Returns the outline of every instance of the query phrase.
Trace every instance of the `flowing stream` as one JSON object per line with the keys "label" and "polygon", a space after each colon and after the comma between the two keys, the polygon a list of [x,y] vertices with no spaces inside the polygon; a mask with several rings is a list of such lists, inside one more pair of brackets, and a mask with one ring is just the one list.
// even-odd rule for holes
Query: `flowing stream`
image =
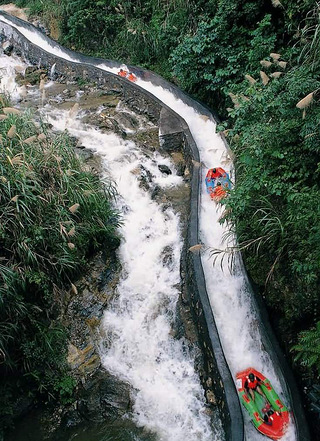
{"label": "flowing stream", "polygon": [[[174,172],[165,178],[158,168],[158,164],[167,163],[173,171],[173,165],[156,153],[150,158],[145,157],[132,142],[125,142],[116,136],[104,134],[92,127],[84,127],[80,119],[70,119],[68,112],[56,112],[45,108],[48,120],[56,129],[63,130],[67,127],[70,134],[78,138],[82,145],[98,153],[103,159],[106,175],[116,183],[119,194],[117,201],[118,208],[123,214],[123,225],[120,230],[122,238],[119,255],[123,273],[117,288],[118,296],[111,307],[105,311],[103,324],[107,337],[107,345],[102,351],[103,364],[107,370],[133,386],[134,419],[138,425],[158,434],[160,440],[172,441],[221,439],[221,431],[218,422],[212,433],[209,419],[205,411],[203,392],[198,376],[194,369],[194,356],[185,341],[174,339],[171,334],[179,292],[177,286],[180,280],[180,254],[182,241],[179,224],[179,218],[170,208],[166,209],[152,200],[150,195],[140,188],[135,170],[141,165],[154,176],[154,182],[163,187],[175,185],[182,179]],[[170,250],[170,260],[165,259],[164,250]],[[219,436],[215,436],[217,428]]]}
{"label": "flowing stream", "polygon": [[[121,229],[122,241],[119,254],[124,270],[118,288],[118,300],[105,312],[104,325],[108,343],[103,352],[103,363],[107,369],[132,385],[134,392],[134,418],[136,423],[157,434],[159,440],[167,441],[198,440],[223,440],[219,421],[212,427],[204,409],[203,393],[199,379],[194,369],[194,355],[183,341],[172,338],[170,331],[175,318],[175,308],[178,294],[180,248],[182,242],[178,216],[171,211],[158,205],[139,187],[133,171],[139,164],[143,164],[152,174],[160,186],[174,185],[180,178],[176,174],[163,178],[156,165],[165,160],[156,154],[151,158],[144,157],[132,143],[123,141],[113,135],[106,135],[91,127],[82,125],[80,117],[71,119],[67,112],[57,113],[56,109],[44,108],[47,117],[57,130],[63,130],[67,127],[71,134],[79,138],[83,145],[97,152],[104,160],[106,174],[116,182],[120,196],[117,207],[124,213],[124,223]],[[253,366],[269,378],[283,400],[289,406],[288,399],[274,370],[272,361],[262,342],[260,326],[245,275],[238,269],[230,271],[226,260],[214,264],[209,252],[202,252],[202,258],[207,290],[225,355],[233,377],[242,369]],[[209,248],[224,249],[226,245],[223,240],[228,227],[219,223],[221,209],[212,202],[206,192],[204,178],[208,167],[221,166],[232,175],[232,165],[225,145],[215,130],[215,124],[175,97],[169,91],[138,78],[137,84],[147,90],[183,117],[187,123],[199,149],[202,165],[202,180],[200,198],[200,241]],[[13,25],[33,43],[58,56],[76,62],[80,61],[60,49],[48,44],[39,33]],[[246,424],[246,437],[248,441],[261,441],[265,439],[250,424]],[[287,432],[282,441],[296,441],[295,427],[292,420]],[[172,251],[172,258],[169,265],[163,261],[163,249],[168,246]],[[99,68],[116,73],[117,69],[112,69],[106,64],[98,64]],[[1,21],[8,22],[6,18],[0,17]]]}
{"label": "flowing stream", "polygon": [[[175,338],[173,330],[177,319],[176,308],[179,296],[180,264],[182,241],[179,216],[170,209],[151,200],[151,195],[139,186],[137,171],[141,165],[152,175],[154,183],[163,188],[182,184],[182,178],[176,174],[175,167],[168,157],[164,158],[156,151],[146,156],[132,141],[124,141],[116,135],[103,133],[94,127],[81,121],[85,113],[58,109],[49,104],[41,109],[42,118],[57,131],[66,130],[84,146],[102,157],[104,177],[115,182],[118,194],[116,206],[122,214],[123,223],[119,231],[122,238],[118,254],[123,271],[117,287],[117,297],[105,312],[103,322],[105,341],[101,348],[101,355],[104,368],[132,386],[133,411],[131,416],[137,427],[142,427],[151,434],[143,439],[170,441],[222,441],[224,437],[218,413],[208,412],[201,383],[195,368],[196,351],[187,340]],[[19,99],[21,90],[14,80],[15,66],[23,67],[22,61],[15,57],[2,57],[0,90],[9,93],[14,101]],[[41,93],[38,87],[28,90],[35,102],[41,102]],[[172,175],[165,175],[158,169],[158,164],[167,165],[172,171]],[[46,89],[52,87],[52,82],[47,84]],[[133,439],[140,439],[136,434]]]}

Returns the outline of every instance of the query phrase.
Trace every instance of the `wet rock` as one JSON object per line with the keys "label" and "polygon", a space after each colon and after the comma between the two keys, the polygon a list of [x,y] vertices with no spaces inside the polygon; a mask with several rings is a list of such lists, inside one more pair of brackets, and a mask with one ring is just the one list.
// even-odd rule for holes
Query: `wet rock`
{"label": "wet rock", "polygon": [[96,280],[98,284],[98,288],[101,290],[105,287],[112,277],[114,268],[106,268],[104,271],[99,274],[96,278]]}
{"label": "wet rock", "polygon": [[2,47],[3,47],[3,51],[5,55],[10,56],[14,48],[12,44],[8,41],[5,41]]}
{"label": "wet rock", "polygon": [[177,132],[177,133],[161,134],[160,138],[160,142],[161,148],[163,151],[170,152],[177,152],[182,151],[184,142],[183,136],[183,132]]}
{"label": "wet rock", "polygon": [[28,66],[25,71],[24,80],[25,83],[28,83],[32,85],[35,85],[40,83],[40,80],[46,76],[46,71],[42,69],[38,69],[37,67],[33,66]]}
{"label": "wet rock", "polygon": [[[111,95],[120,96],[124,93],[123,92],[119,87],[119,89],[113,88],[106,88],[108,89],[104,90],[104,94],[107,95]],[[103,88],[105,87],[101,86],[102,89],[105,89]]]}
{"label": "wet rock", "polygon": [[152,183],[153,179],[151,172],[148,170],[142,165],[140,165],[140,175],[139,182],[140,180],[139,186],[147,191],[151,188],[151,186],[150,184]]}
{"label": "wet rock", "polygon": [[164,192],[166,199],[170,204],[174,211],[179,212],[181,217],[181,223],[186,227],[189,214],[189,205],[185,201],[189,200],[190,194],[190,189],[189,185],[184,182],[182,184],[174,187],[166,188]]}
{"label": "wet rock", "polygon": [[125,414],[129,410],[131,406],[130,391],[130,387],[113,376],[103,372],[91,381],[89,380],[79,392],[80,398],[77,402],[77,411],[82,418],[92,421],[102,421],[107,418],[119,418]]}
{"label": "wet rock", "polygon": [[[151,126],[150,128],[144,128],[143,130],[139,129],[139,132],[135,134],[133,138],[135,143],[141,147],[145,151],[154,151],[159,149],[159,129],[156,127]],[[144,122],[140,121],[140,124]]]}
{"label": "wet rock", "polygon": [[173,260],[173,251],[171,246],[166,246],[163,251],[162,254],[162,261],[164,265],[168,267],[172,266]]}
{"label": "wet rock", "polygon": [[98,124],[100,128],[104,129],[104,130],[113,132],[119,135],[124,139],[125,139],[127,135],[125,131],[121,126],[118,121],[115,117],[108,116],[104,114],[103,113],[100,117]]}
{"label": "wet rock", "polygon": [[77,408],[73,408],[69,410],[63,415],[63,416],[61,420],[61,425],[64,427],[68,428],[77,427],[82,421],[81,415],[79,413]]}
{"label": "wet rock", "polygon": [[92,151],[88,149],[83,146],[82,146],[77,147],[77,149],[80,157],[81,156],[84,160],[88,161],[86,160],[92,159],[94,155]]}
{"label": "wet rock", "polygon": [[120,125],[126,129],[133,131],[138,129],[137,128],[139,127],[139,122],[137,118],[133,115],[126,112],[119,112],[117,116],[117,120]]}
{"label": "wet rock", "polygon": [[173,152],[171,155],[172,160],[175,165],[177,171],[177,175],[180,176],[184,176],[185,168],[186,170],[186,165],[185,160],[182,154],[182,153],[177,152]]}
{"label": "wet rock", "polygon": [[64,89],[62,92],[65,98],[70,98],[71,96],[71,90],[67,88],[68,89]]}
{"label": "wet rock", "polygon": [[116,96],[110,95],[112,96],[105,96],[101,97],[103,100],[103,105],[108,108],[116,108],[119,102],[119,98]]}
{"label": "wet rock", "polygon": [[206,381],[206,383],[205,383],[208,388],[211,388],[213,383],[212,380],[211,376],[210,378],[209,376]]}
{"label": "wet rock", "polygon": [[168,175],[172,174],[172,172],[169,167],[163,164],[159,164],[161,165],[158,165],[158,169],[164,174]]}
{"label": "wet rock", "polygon": [[68,349],[68,355],[67,360],[70,367],[73,370],[77,369],[80,373],[85,375],[93,372],[96,368],[100,366],[100,360],[95,353],[95,347],[91,344],[87,345],[84,349],[78,348],[74,345],[70,343]]}
{"label": "wet rock", "polygon": [[153,200],[160,201],[163,197],[164,196],[164,192],[162,188],[158,185],[156,185],[153,189],[151,195],[151,199]]}
{"label": "wet rock", "polygon": [[206,395],[207,402],[212,405],[216,405],[217,403],[216,398],[212,390],[207,390],[205,395]]}

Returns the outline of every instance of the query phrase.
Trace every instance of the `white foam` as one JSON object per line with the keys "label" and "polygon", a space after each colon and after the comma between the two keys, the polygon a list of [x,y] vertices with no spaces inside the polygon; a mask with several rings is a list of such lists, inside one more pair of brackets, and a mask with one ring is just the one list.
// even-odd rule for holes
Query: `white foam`
{"label": "white foam", "polygon": [[4,54],[1,54],[0,61],[0,93],[3,93],[9,95],[11,99],[11,102],[15,103],[20,99],[21,95],[25,93],[25,87],[17,84],[15,79],[16,75],[16,69],[18,69],[23,73],[27,65],[21,61],[22,60],[15,56],[8,56]]}
{"label": "white foam", "polygon": [[[70,112],[53,110],[46,107],[48,121],[58,130],[68,129],[71,135],[78,137],[82,145],[96,152],[102,157],[106,175],[116,183],[119,194],[118,207],[123,214],[123,224],[120,229],[122,240],[119,250],[119,256],[123,271],[117,290],[118,295],[112,306],[105,311],[103,324],[107,343],[102,352],[103,364],[107,370],[123,380],[131,384],[133,391],[134,408],[133,417],[137,424],[156,433],[159,440],[168,441],[200,440],[199,441],[223,440],[220,421],[212,428],[206,410],[203,390],[194,367],[194,354],[183,339],[177,340],[172,335],[172,325],[176,318],[176,305],[179,295],[178,286],[180,279],[180,256],[182,241],[179,224],[179,217],[170,209],[165,209],[152,200],[150,195],[140,188],[136,170],[142,165],[153,176],[154,182],[163,187],[173,186],[182,182],[182,178],[176,175],[173,164],[167,158],[163,158],[156,152],[149,157],[145,157],[132,142],[125,142],[114,135],[107,135],[70,117]],[[173,172],[171,176],[163,177],[157,166],[165,162]]]}

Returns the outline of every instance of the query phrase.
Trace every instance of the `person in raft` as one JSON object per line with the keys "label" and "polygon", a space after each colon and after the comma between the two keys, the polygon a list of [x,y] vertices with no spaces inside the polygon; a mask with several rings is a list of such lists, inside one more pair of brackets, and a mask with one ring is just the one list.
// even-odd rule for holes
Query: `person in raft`
{"label": "person in raft", "polygon": [[[218,168],[213,168],[208,170],[205,181],[206,181],[207,191],[210,195],[211,199],[217,203],[226,196],[227,192],[226,190],[229,186],[228,181],[228,176],[225,170],[220,167],[216,167]],[[220,182],[220,177],[223,182]]]}
{"label": "person in raft", "polygon": [[226,196],[226,191],[223,187],[221,183],[222,182],[217,182],[216,186],[214,188],[210,194],[211,199],[215,201],[216,202],[218,202]]}
{"label": "person in raft", "polygon": [[128,72],[121,68],[118,73],[118,75],[125,78],[126,77],[127,77]]}
{"label": "person in raft", "polygon": [[251,372],[247,377],[247,378],[244,385],[245,388],[249,393],[253,401],[255,401],[255,392],[258,392],[266,401],[268,404],[268,400],[263,391],[260,385],[260,384],[262,380]]}
{"label": "person in raft", "polygon": [[211,180],[214,179],[221,177],[226,178],[227,176],[225,170],[220,167],[216,168],[213,168],[208,170],[206,177],[207,178]]}
{"label": "person in raft", "polygon": [[127,79],[133,82],[136,82],[137,81],[137,77],[131,72],[130,71],[127,78],[129,78]]}
{"label": "person in raft", "polygon": [[268,403],[267,402],[264,408],[262,408],[262,412],[264,421],[267,425],[272,425],[273,420],[273,416],[274,412],[271,408],[271,405]]}

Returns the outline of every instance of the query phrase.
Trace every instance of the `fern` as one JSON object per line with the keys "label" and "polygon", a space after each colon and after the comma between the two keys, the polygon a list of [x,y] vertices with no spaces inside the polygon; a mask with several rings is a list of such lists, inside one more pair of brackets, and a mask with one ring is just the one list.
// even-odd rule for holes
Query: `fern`
{"label": "fern", "polygon": [[294,358],[295,361],[299,361],[301,365],[310,368],[314,367],[317,371],[319,376],[320,372],[320,320],[315,327],[305,331],[301,332],[298,336],[298,344],[297,344],[291,348],[291,352],[295,352],[296,354]]}

